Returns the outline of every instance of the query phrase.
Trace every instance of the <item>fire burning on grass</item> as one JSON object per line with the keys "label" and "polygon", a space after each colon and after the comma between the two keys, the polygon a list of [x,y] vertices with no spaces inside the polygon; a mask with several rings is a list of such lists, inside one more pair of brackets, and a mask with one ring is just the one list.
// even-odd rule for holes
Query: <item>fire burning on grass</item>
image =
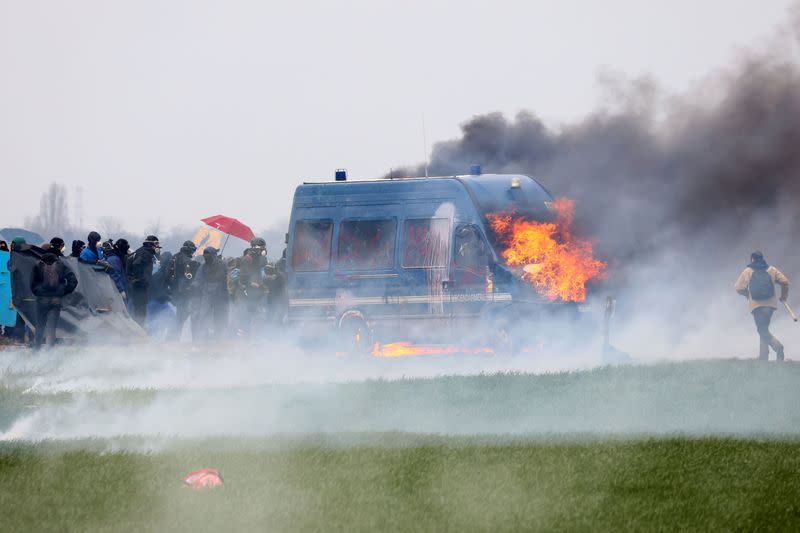
{"label": "fire burning on grass", "polygon": [[[371,352],[372,357],[401,357],[424,356],[447,355],[495,355],[496,353],[492,347],[473,347],[453,345],[417,344],[410,342],[404,341],[384,344],[379,343],[375,343]],[[524,346],[519,349],[519,353],[532,353],[543,348],[544,344],[540,343],[535,346]]]}
{"label": "fire burning on grass", "polygon": [[497,241],[503,249],[501,253],[507,264],[519,272],[523,279],[532,285],[538,293],[551,301],[560,299],[566,302],[581,302],[586,300],[586,283],[596,279],[602,279],[605,275],[606,264],[594,257],[592,242],[572,235],[574,200],[561,198],[554,201],[552,207],[556,214],[555,220],[551,222],[530,221],[511,213],[490,214],[487,219]]}
{"label": "fire burning on grass", "polygon": [[371,354],[375,357],[398,357],[432,355],[469,354],[494,354],[494,350],[489,347],[480,347],[476,348],[460,346],[414,344],[410,342],[396,342],[385,344],[375,343]]}

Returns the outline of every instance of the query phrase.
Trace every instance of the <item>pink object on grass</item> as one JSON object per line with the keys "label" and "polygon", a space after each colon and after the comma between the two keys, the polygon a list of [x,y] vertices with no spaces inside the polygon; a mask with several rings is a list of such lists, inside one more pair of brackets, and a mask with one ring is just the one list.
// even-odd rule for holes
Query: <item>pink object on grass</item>
{"label": "pink object on grass", "polygon": [[212,468],[209,468],[190,473],[183,478],[183,482],[188,486],[195,489],[215,487],[219,486],[223,484],[222,478],[217,470]]}

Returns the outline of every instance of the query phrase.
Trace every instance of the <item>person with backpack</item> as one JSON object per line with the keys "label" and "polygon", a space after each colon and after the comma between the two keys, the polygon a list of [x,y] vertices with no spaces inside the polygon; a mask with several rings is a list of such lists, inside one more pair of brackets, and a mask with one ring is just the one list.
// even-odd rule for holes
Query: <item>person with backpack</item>
{"label": "person with backpack", "polygon": [[789,292],[789,280],[783,273],[773,266],[768,265],[761,251],[756,251],[751,254],[751,261],[740,275],[735,284],[735,290],[740,294],[748,298],[750,309],[753,316],[760,339],[759,360],[767,360],[769,355],[769,347],[774,350],[778,361],[784,361],[784,347],[769,331],[771,319],[778,305],[778,298],[775,288],[776,283],[781,287],[780,302],[786,302]]}
{"label": "person with backpack", "polygon": [[80,252],[79,261],[90,264],[96,264],[99,260],[103,259],[103,255],[102,248],[99,248],[98,245],[102,239],[100,234],[92,230],[87,237],[88,245]]}
{"label": "person with backpack", "polygon": [[150,287],[153,274],[160,250],[159,240],[156,236],[151,235],[146,238],[141,247],[137,249],[129,259],[128,266],[129,292],[131,316],[144,328],[147,316],[147,308],[150,297]]}
{"label": "person with backpack", "polygon": [[183,244],[179,252],[174,255],[168,267],[166,278],[172,301],[176,308],[176,321],[175,328],[170,335],[171,339],[179,340],[185,323],[190,316],[192,311],[193,279],[200,265],[193,257],[197,249],[194,242],[187,240]]}
{"label": "person with backpack", "polygon": [[[64,245],[63,239],[55,238],[51,242],[51,250],[41,256],[41,260],[33,269],[31,280],[31,290],[37,299],[36,310],[37,322],[34,340],[34,349],[40,349],[44,340],[49,349],[55,346],[56,332],[61,310],[61,301],[63,297],[73,292],[78,285],[78,281],[75,275],[60,259]],[[52,243],[61,244],[57,247]]]}

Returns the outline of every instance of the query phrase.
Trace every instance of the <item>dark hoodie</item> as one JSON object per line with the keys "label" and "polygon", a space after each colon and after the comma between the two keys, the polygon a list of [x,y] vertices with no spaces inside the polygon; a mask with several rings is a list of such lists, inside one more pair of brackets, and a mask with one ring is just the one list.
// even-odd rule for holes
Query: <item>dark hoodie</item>
{"label": "dark hoodie", "polygon": [[85,246],[85,242],[81,240],[72,240],[72,252],[70,257],[79,258],[82,251]]}
{"label": "dark hoodie", "polygon": [[755,255],[751,257],[751,261],[747,266],[755,270],[766,270],[770,267],[762,256],[757,256]]}
{"label": "dark hoodie", "polygon": [[127,267],[127,259],[130,246],[127,240],[123,239],[118,239],[114,244],[111,252],[106,259],[111,268],[109,273],[119,292],[125,292],[128,290]]}
{"label": "dark hoodie", "polygon": [[215,301],[227,301],[228,297],[227,284],[227,267],[225,263],[217,254],[216,248],[206,248],[203,254],[205,263],[199,267],[198,274],[194,280],[196,286],[199,290],[202,298],[209,304]]}
{"label": "dark hoodie", "polygon": [[173,297],[177,298],[188,297],[191,292],[192,279],[198,271],[199,264],[192,259],[197,247],[190,241],[185,241],[179,252],[172,259],[169,264],[167,278],[169,289]]}
{"label": "dark hoodie", "polygon": [[[42,256],[42,260],[34,267],[31,280],[31,290],[36,297],[41,298],[60,298],[73,292],[78,284],[77,278],[73,272],[63,264],[55,254],[47,253]],[[55,269],[55,279],[50,282],[46,279],[47,272],[52,265]]]}
{"label": "dark hoodie", "polygon": [[153,275],[153,270],[157,260],[157,254],[154,245],[145,242],[141,247],[137,249],[128,261],[128,275],[130,286],[137,289],[149,289]]}

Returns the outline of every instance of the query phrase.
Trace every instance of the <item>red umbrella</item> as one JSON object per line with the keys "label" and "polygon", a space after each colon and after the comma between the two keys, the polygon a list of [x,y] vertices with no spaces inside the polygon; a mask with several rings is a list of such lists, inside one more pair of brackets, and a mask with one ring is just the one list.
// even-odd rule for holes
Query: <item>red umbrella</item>
{"label": "red umbrella", "polygon": [[[222,215],[217,215],[200,220],[204,223],[230,236],[233,236],[249,242],[254,238],[254,234],[251,228],[236,219]],[[226,239],[225,245],[227,242],[227,237]]]}

